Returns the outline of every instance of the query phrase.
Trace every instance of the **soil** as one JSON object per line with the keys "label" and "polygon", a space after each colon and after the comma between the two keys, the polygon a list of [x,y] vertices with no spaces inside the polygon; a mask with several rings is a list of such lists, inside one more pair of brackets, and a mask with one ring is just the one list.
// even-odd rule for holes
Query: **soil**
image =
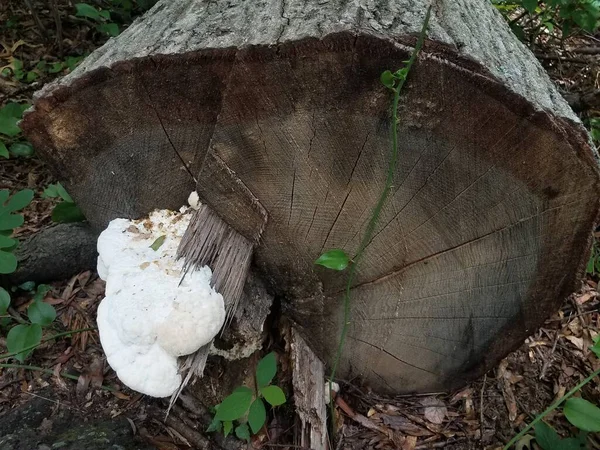
{"label": "soil", "polygon": [[[409,450],[430,448],[461,449],[499,449],[538,414],[600,366],[590,350],[599,328],[597,278],[589,276],[581,282],[581,289],[565,301],[561,309],[494,370],[456,392],[391,398],[378,396],[358,380],[342,380],[337,411],[337,449],[398,448]],[[210,448],[214,445],[226,448],[240,448],[240,441],[218,437],[212,445],[203,434],[212,415],[205,405],[185,396],[165,421],[166,402],[142,396],[124,387],[106,363],[96,331],[90,330],[42,344],[27,362],[29,368],[0,368],[0,450],[35,449],[159,449]],[[10,0],[0,3],[0,41],[5,49],[0,54],[0,67],[10,65],[17,57],[29,71],[41,60],[50,64],[85,55],[108,39],[89,20],[74,16],[75,9],[69,0],[32,1],[32,11],[20,0]],[[590,55],[576,52],[581,48],[600,48],[600,37],[584,33],[561,46],[541,40],[535,47],[536,53],[562,92],[585,122],[600,116],[600,102],[596,94],[600,86],[598,53]],[[104,285],[95,273],[85,272],[66,280],[56,280],[45,300],[55,306],[59,317],[46,334],[95,327],[95,310],[103,295]],[[26,187],[36,190],[35,200],[25,212],[25,225],[15,232],[21,239],[53,224],[50,217],[57,200],[40,198],[45,186],[56,181],[42,162],[34,157],[0,159],[0,189],[18,190]],[[269,424],[251,444],[255,447],[296,448],[297,427],[289,408],[268,417]],[[69,71],[66,67],[54,74],[43,72],[32,83],[17,79],[9,73],[0,77],[0,103],[31,101],[32,94],[48,81]],[[545,418],[564,438],[577,431],[556,410]],[[24,313],[32,295],[17,290],[13,296],[13,316]],[[582,390],[580,395],[596,404],[600,402],[599,384],[597,378]],[[285,367],[280,335],[273,335],[269,343],[277,349]],[[600,448],[598,436],[589,435],[590,448]],[[127,14],[118,14],[118,22],[122,29],[130,18]],[[5,348],[5,333],[0,332],[0,348]],[[207,373],[214,373],[217,366],[209,362]],[[359,414],[369,425],[352,418]],[[60,17],[60,34],[54,17]],[[87,435],[84,447],[78,439]]]}

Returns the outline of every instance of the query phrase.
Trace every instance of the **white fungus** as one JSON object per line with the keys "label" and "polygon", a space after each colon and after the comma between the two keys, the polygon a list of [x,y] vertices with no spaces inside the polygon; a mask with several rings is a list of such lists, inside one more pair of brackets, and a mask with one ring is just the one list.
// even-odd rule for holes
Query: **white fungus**
{"label": "white fungus", "polygon": [[[209,266],[188,273],[182,282],[183,261],[175,261],[176,251],[190,219],[190,214],[178,213],[166,210],[152,212],[148,219],[135,221],[114,219],[98,238],[98,272],[101,278],[106,281],[106,296],[99,306],[97,319],[101,343],[110,365],[124,384],[134,390],[155,397],[168,397],[181,385],[181,376],[178,372],[177,357],[195,352],[202,346],[211,342],[224,323],[225,313],[223,297],[210,286],[211,272]],[[150,247],[160,236],[165,236],[163,243],[155,250]]]}

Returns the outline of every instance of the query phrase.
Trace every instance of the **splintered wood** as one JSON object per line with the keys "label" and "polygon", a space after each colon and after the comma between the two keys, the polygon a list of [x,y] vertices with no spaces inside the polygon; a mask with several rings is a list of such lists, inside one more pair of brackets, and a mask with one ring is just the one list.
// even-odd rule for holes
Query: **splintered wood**
{"label": "splintered wood", "polygon": [[326,450],[327,436],[327,414],[325,400],[326,395],[324,366],[322,362],[314,353],[294,327],[291,329],[291,350],[293,369],[294,402],[296,407],[296,411],[302,422],[301,431],[301,447],[317,450]]}

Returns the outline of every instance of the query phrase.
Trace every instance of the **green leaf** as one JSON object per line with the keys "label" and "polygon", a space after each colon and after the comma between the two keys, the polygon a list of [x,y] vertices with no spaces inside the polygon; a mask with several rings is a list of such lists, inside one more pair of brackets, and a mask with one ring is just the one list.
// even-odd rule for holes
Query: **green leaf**
{"label": "green leaf", "polygon": [[29,205],[34,196],[34,192],[29,189],[23,189],[14,194],[8,201],[6,204],[6,207],[9,212],[14,212],[22,209]]}
{"label": "green leaf", "polygon": [[33,71],[28,71],[26,77],[26,82],[30,83],[36,80],[38,77],[39,76],[37,72]]}
{"label": "green leaf", "polygon": [[0,109],[0,133],[12,137],[17,135],[22,131],[17,125],[18,121],[22,118],[23,111],[29,107],[29,105],[23,105],[15,103],[9,103]]}
{"label": "green leaf", "polygon": [[92,6],[88,4],[84,3],[75,4],[76,12],[76,16],[81,17],[85,17],[94,20],[99,21],[103,20],[99,10]]}
{"label": "green leaf", "polygon": [[58,185],[56,184],[49,184],[44,190],[41,196],[43,198],[55,198],[59,196],[58,189]]}
{"label": "green leaf", "polygon": [[66,202],[74,203],[74,201],[60,182],[59,182],[55,185],[56,187],[56,191],[58,195],[61,198]]}
{"label": "green leaf", "polygon": [[266,410],[263,402],[261,398],[256,398],[250,407],[248,415],[248,422],[253,434],[257,434],[265,423],[266,419]]}
{"label": "green leaf", "polygon": [[21,324],[14,327],[8,332],[6,342],[9,353],[18,353],[15,357],[18,361],[23,362],[30,353],[32,353],[33,349],[26,351],[22,350],[26,348],[40,343],[42,336],[42,329],[39,324],[25,325]]}
{"label": "green leaf", "polygon": [[569,398],[565,403],[563,410],[564,415],[568,419],[570,423],[582,430],[592,432],[600,432],[600,408],[585,399],[579,398]]}
{"label": "green leaf", "polygon": [[18,157],[32,157],[35,152],[31,144],[27,142],[18,142],[10,145],[9,147],[9,151],[13,156]]}
{"label": "green leaf", "polygon": [[214,417],[206,431],[207,432],[221,432],[222,428],[222,422],[215,417]]}
{"label": "green leaf", "polygon": [[119,35],[120,31],[118,25],[115,23],[104,23],[106,24],[101,24],[97,25],[97,29],[101,32],[108,34],[110,36],[114,37]]}
{"label": "green leaf", "polygon": [[10,295],[4,288],[0,287],[0,315],[5,315],[10,304],[11,299]]}
{"label": "green leaf", "polygon": [[282,390],[282,389],[277,386],[269,386],[259,389],[265,399],[270,405],[275,406],[283,405],[286,401],[285,395]]}
{"label": "green leaf", "polygon": [[46,326],[50,324],[55,320],[56,316],[56,312],[53,306],[41,301],[37,302],[37,301],[31,304],[28,308],[28,317],[31,322],[42,326]]}
{"label": "green leaf", "polygon": [[6,251],[0,250],[0,274],[8,274],[12,273],[16,270],[17,266],[17,260],[14,254]]}
{"label": "green leaf", "polygon": [[535,12],[538,3],[537,0],[523,0],[523,7],[530,13],[528,14],[532,14]]}
{"label": "green leaf", "polygon": [[274,352],[271,352],[261,359],[258,364],[256,370],[256,377],[257,383],[259,388],[267,386],[275,376],[277,371],[277,367],[276,356]]}
{"label": "green leaf", "polygon": [[386,70],[381,74],[380,79],[381,83],[386,87],[392,89],[394,88],[395,79],[391,71],[390,70]]}
{"label": "green leaf", "polygon": [[57,73],[63,70],[64,68],[63,63],[59,62],[56,62],[51,64],[49,70],[48,68],[48,73],[55,74],[53,73]]}
{"label": "green leaf", "polygon": [[166,237],[166,235],[163,235],[159,237],[151,244],[150,248],[151,248],[155,251],[156,251],[162,246],[165,241]]}
{"label": "green leaf", "polygon": [[35,282],[33,281],[28,281],[18,285],[19,290],[20,289],[26,291],[33,291],[35,288]]}
{"label": "green leaf", "polygon": [[23,224],[24,220],[23,216],[19,214],[2,214],[2,209],[0,206],[0,231],[12,230],[15,228],[19,227]]}
{"label": "green leaf", "polygon": [[558,435],[554,429],[544,422],[542,421],[535,425],[535,437],[537,444],[545,450],[560,450],[560,439]]}
{"label": "green leaf", "polygon": [[223,429],[224,437],[226,437],[231,433],[233,425],[232,421],[224,421],[223,424]]}
{"label": "green leaf", "polygon": [[231,421],[239,419],[245,415],[249,408],[253,398],[253,394],[252,390],[246,387],[239,387],[231,394],[223,400],[215,416],[218,420],[225,421]]}
{"label": "green leaf", "polygon": [[59,223],[64,223],[81,222],[85,220],[85,217],[79,207],[73,203],[64,201],[55,206],[52,212],[51,217],[52,221]]}
{"label": "green leaf", "polygon": [[39,302],[43,301],[43,300],[45,296],[52,288],[51,286],[44,284],[39,284],[37,288],[35,294],[33,298],[34,301]]}
{"label": "green leaf", "polygon": [[235,433],[238,438],[238,439],[248,441],[249,443],[250,439],[250,433],[247,424],[241,424],[235,428]]}
{"label": "green leaf", "polygon": [[540,447],[544,450],[582,450],[585,446],[587,433],[582,431],[577,437],[572,437],[564,439],[561,439],[554,429],[544,422],[539,422],[535,427],[535,438],[538,445]]}
{"label": "green leaf", "polygon": [[14,239],[4,235],[0,235],[0,249],[10,249],[15,248],[15,247],[18,242],[18,241]]}
{"label": "green leaf", "polygon": [[349,258],[343,250],[339,249],[333,249],[329,251],[322,254],[315,262],[315,264],[323,266],[327,268],[339,271],[346,269],[349,263]]}
{"label": "green leaf", "polygon": [[0,156],[1,156],[8,159],[9,157],[9,152],[4,142],[0,141]]}

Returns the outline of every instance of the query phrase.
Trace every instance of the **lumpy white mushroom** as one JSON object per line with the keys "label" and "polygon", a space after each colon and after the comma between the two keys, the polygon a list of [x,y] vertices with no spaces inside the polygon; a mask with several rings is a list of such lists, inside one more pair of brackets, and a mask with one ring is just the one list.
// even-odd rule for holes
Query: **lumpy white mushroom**
{"label": "lumpy white mushroom", "polygon": [[[160,210],[152,212],[148,219],[133,221],[122,219],[114,219],[98,238],[98,273],[106,282],[106,296],[99,305],[97,319],[101,343],[107,357],[108,362],[122,382],[133,390],[155,397],[168,397],[181,385],[181,376],[178,372],[177,357],[195,352],[202,346],[211,342],[225,321],[225,310],[222,296],[210,286],[211,271],[208,266],[189,273],[182,279],[183,261],[175,261],[176,251],[190,219],[190,214]],[[150,246],[161,236],[165,236],[163,244],[155,250]]]}

